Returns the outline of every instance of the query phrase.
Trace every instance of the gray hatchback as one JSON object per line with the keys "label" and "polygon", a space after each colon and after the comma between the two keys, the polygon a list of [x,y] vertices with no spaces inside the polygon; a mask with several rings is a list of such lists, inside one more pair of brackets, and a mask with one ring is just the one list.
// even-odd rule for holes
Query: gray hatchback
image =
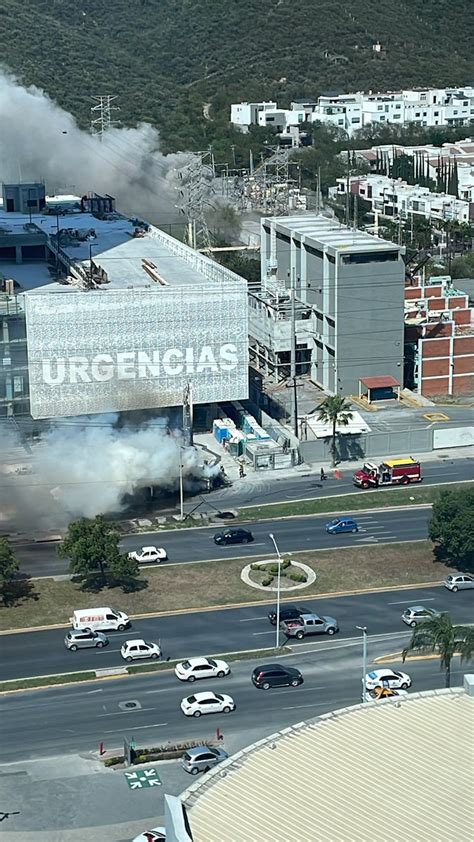
{"label": "gray hatchback", "polygon": [[182,758],[182,767],[190,774],[195,775],[201,772],[205,772],[212,768],[224,760],[228,758],[227,752],[220,748],[210,747],[206,745],[202,745],[188,749]]}
{"label": "gray hatchback", "polygon": [[107,645],[109,641],[106,635],[100,632],[81,630],[71,630],[66,635],[64,639],[65,646],[70,650],[75,651],[81,648],[101,648]]}

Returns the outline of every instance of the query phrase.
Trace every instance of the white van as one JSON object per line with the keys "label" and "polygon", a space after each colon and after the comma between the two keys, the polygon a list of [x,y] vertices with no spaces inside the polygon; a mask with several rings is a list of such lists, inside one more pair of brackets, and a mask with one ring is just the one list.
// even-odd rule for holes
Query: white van
{"label": "white van", "polygon": [[73,616],[70,620],[72,627],[76,630],[86,630],[95,631],[116,630],[123,631],[130,624],[129,617],[124,613],[108,607],[103,608],[83,609],[73,611]]}

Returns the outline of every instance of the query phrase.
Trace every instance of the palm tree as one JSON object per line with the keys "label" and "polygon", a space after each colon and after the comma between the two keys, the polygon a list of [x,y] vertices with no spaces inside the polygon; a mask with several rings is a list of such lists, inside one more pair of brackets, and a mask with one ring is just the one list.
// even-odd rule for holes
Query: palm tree
{"label": "palm tree", "polygon": [[350,410],[350,405],[345,398],[336,395],[328,397],[322,402],[318,408],[318,420],[323,421],[324,423],[332,425],[332,432],[331,447],[332,461],[333,467],[336,463],[336,429],[337,425],[347,426],[349,422],[352,418],[353,414]]}
{"label": "palm tree", "polygon": [[401,655],[404,663],[408,653],[414,649],[426,653],[437,653],[440,657],[440,668],[445,670],[445,687],[450,688],[451,670],[451,661],[455,654],[460,654],[461,662],[471,660],[474,656],[474,627],[467,626],[453,625],[451,618],[448,613],[443,613],[422,622],[415,629],[410,642]]}

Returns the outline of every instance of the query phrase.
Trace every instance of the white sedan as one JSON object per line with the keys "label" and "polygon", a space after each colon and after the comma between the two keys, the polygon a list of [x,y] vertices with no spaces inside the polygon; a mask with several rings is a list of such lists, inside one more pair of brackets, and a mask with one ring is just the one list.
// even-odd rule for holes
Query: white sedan
{"label": "white sedan", "polygon": [[192,658],[177,664],[175,668],[175,675],[182,681],[187,681],[192,682],[198,679],[212,677],[223,677],[231,672],[229,665],[225,661],[209,658]]}
{"label": "white sedan", "polygon": [[412,684],[411,678],[405,673],[388,669],[379,669],[366,674],[366,690],[371,690],[377,687],[386,687],[392,689],[400,689],[407,690]]}
{"label": "white sedan", "polygon": [[407,690],[397,689],[391,689],[387,687],[378,686],[371,690],[366,690],[365,695],[365,701],[376,701],[380,699],[399,697],[404,697],[408,695]]}
{"label": "white sedan", "polygon": [[122,658],[129,662],[139,659],[157,659],[161,657],[161,650],[158,644],[154,643],[149,643],[142,639],[136,639],[134,640],[127,640],[122,646],[120,651],[121,651]]}
{"label": "white sedan", "polygon": [[165,549],[152,546],[146,546],[148,547],[143,547],[138,551],[133,551],[128,553],[129,558],[136,561],[140,564],[157,563],[167,559],[167,553]]}
{"label": "white sedan", "polygon": [[236,705],[232,698],[228,695],[209,692],[197,693],[182,700],[181,705],[182,712],[187,716],[191,716],[198,717],[205,714],[216,713],[228,713],[236,709]]}

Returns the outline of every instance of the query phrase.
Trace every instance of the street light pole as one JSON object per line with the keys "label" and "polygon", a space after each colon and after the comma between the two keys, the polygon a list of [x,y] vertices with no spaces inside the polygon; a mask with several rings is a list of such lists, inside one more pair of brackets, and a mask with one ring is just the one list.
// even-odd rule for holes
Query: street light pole
{"label": "street light pole", "polygon": [[183,477],[182,452],[182,449],[180,446],[179,455],[179,481],[180,503],[180,521],[183,521],[184,517],[184,500]]}
{"label": "street light pole", "polygon": [[362,639],[363,645],[362,670],[362,702],[365,702],[365,694],[366,690],[365,683],[365,678],[367,670],[367,627],[357,626],[355,627],[362,632],[363,640]]}
{"label": "street light pole", "polygon": [[280,619],[280,596],[281,574],[281,565],[282,559],[280,553],[274,534],[270,532],[269,536],[273,543],[277,554],[278,559],[277,562],[278,566],[277,581],[277,599],[276,622],[276,649],[280,648],[279,647],[280,631],[279,627]]}

